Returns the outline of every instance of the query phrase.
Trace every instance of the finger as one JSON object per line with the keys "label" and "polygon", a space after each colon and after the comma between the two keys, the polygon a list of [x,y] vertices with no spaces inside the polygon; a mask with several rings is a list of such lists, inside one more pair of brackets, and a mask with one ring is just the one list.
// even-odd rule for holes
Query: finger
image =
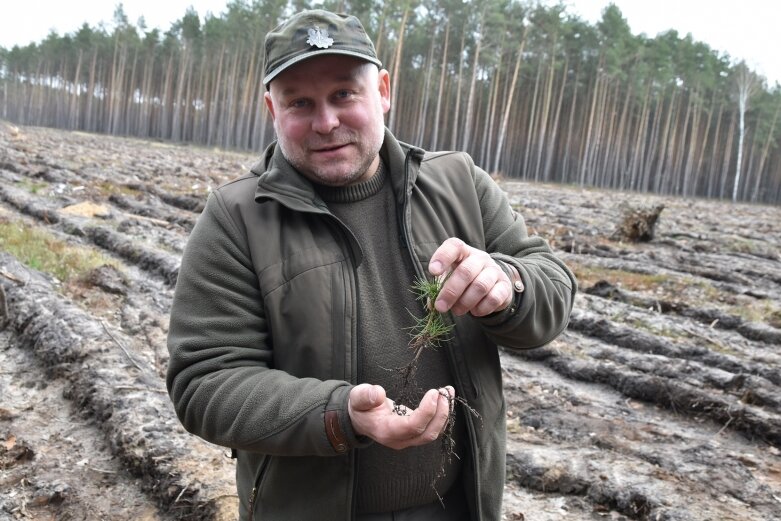
{"label": "finger", "polygon": [[472,316],[481,317],[502,310],[508,307],[512,301],[513,295],[513,290],[511,284],[507,281],[498,281],[492,290],[476,305],[471,310]]}
{"label": "finger", "polygon": [[449,393],[444,389],[439,389],[438,394],[437,409],[434,416],[427,426],[425,431],[421,435],[418,440],[422,444],[428,443],[437,440],[444,430],[450,414],[450,404]]}
{"label": "finger", "polygon": [[[503,278],[509,288],[509,280],[501,269],[494,263],[492,262],[486,266],[482,270],[466,288],[458,300],[451,308],[454,314],[458,315],[462,315],[468,312],[474,312],[476,307],[482,303],[486,308],[492,304],[494,309],[502,304],[505,300],[493,301],[501,297],[502,289],[497,289],[497,285],[501,283]],[[493,295],[492,293],[498,291],[499,295]]]}
{"label": "finger", "polygon": [[486,264],[485,259],[480,255],[476,254],[472,254],[463,259],[455,268],[442,287],[435,303],[436,310],[443,313],[449,310],[459,301],[466,290],[483,270]]}
{"label": "finger", "polygon": [[[418,413],[415,417],[391,417],[390,422],[396,423],[394,430],[388,429],[382,438],[376,441],[393,449],[399,450],[409,447],[423,445],[436,439],[444,429],[449,414],[452,409],[449,399],[455,397],[455,390],[451,385],[438,390],[429,390],[423,398],[418,408],[412,414]],[[436,403],[436,407],[430,417],[427,408]],[[409,420],[405,424],[404,420]],[[424,423],[426,427],[421,427]]]}
{"label": "finger", "polygon": [[438,276],[448,272],[452,266],[468,254],[468,246],[461,240],[457,238],[449,238],[442,243],[433,254],[429,263],[429,271],[433,276]]}
{"label": "finger", "polygon": [[[485,270],[481,276],[487,273],[492,274],[484,279],[486,283],[478,285],[477,279],[468,289],[466,293],[469,297],[462,297],[461,302],[471,304],[468,310],[471,314],[478,317],[487,315],[506,308],[512,302],[513,292],[512,283],[503,270],[498,266],[494,264],[493,269]],[[471,302],[471,297],[477,298],[477,302]],[[487,288],[484,294],[479,294]],[[480,290],[471,293],[473,289]]]}
{"label": "finger", "polygon": [[365,384],[361,384],[350,390],[349,402],[349,406],[358,411],[368,411],[382,405],[385,401],[386,397],[384,388],[378,385]]}

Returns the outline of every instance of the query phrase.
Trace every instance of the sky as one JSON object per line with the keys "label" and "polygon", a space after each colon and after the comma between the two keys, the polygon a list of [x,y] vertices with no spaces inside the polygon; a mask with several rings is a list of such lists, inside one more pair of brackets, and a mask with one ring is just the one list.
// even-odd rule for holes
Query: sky
{"label": "sky", "polygon": [[679,32],[681,38],[690,32],[694,40],[704,42],[721,54],[727,53],[734,64],[743,59],[751,69],[765,77],[771,87],[777,83],[781,84],[781,3],[777,0],[612,0],[564,0],[567,10],[593,23],[600,19],[602,10],[611,2],[619,8],[634,34],[644,33],[651,38],[672,28]]}
{"label": "sky", "polygon": [[[733,61],[745,60],[749,67],[766,78],[770,87],[781,82],[781,2],[774,0],[612,0],[619,8],[635,34],[644,33],[650,37],[673,28],[683,37],[690,32],[695,40],[702,41],[718,52],[728,54]],[[40,41],[53,29],[61,34],[75,32],[84,21],[94,27],[103,21],[109,28],[117,2],[102,0],[88,0],[73,2],[58,0],[0,0],[0,46],[8,48]],[[190,5],[203,17],[210,12],[216,16],[224,11],[227,0],[124,0],[123,5],[129,20],[135,24],[142,15],[148,28],[157,27],[166,31],[172,22],[182,17]],[[568,12],[578,15],[592,23],[597,21],[610,0],[561,0]],[[560,0],[541,0],[547,4],[558,4]]]}

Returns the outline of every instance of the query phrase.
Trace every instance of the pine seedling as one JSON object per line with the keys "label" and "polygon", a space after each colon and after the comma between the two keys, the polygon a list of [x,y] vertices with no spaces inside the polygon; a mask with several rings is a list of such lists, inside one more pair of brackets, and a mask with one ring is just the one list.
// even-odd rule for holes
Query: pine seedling
{"label": "pine seedling", "polygon": [[[444,315],[435,309],[434,304],[447,278],[436,278],[431,280],[420,277],[415,280],[412,287],[417,299],[423,303],[426,311],[424,317],[415,317],[415,324],[410,328],[411,336],[409,347],[413,352],[412,360],[404,367],[397,369],[400,380],[400,390],[393,410],[400,415],[406,414],[407,410],[402,404],[414,402],[415,397],[420,395],[422,391],[416,383],[415,378],[421,353],[426,349],[436,349],[449,339],[455,326],[447,321]],[[441,436],[442,443],[441,462],[431,485],[442,503],[442,499],[436,488],[436,483],[445,475],[446,467],[452,457],[457,457],[453,435],[455,423],[455,402],[461,403],[466,411],[480,418],[479,414],[460,396],[452,397],[443,391],[439,392],[448,398],[449,410],[448,418]]]}
{"label": "pine seedling", "polygon": [[411,289],[416,295],[416,299],[423,302],[426,312],[423,317],[413,316],[415,323],[410,329],[411,337],[409,347],[413,352],[413,357],[407,365],[397,370],[400,378],[400,390],[394,409],[397,414],[402,415],[406,414],[406,408],[401,404],[412,403],[415,395],[420,391],[415,382],[415,377],[418,367],[419,359],[423,351],[428,348],[437,348],[449,338],[454,326],[446,322],[445,317],[434,308],[434,303],[445,280],[437,279],[430,280],[420,277],[415,279]]}
{"label": "pine seedling", "polygon": [[416,294],[418,300],[423,302],[426,310],[426,315],[420,318],[416,318],[417,322],[412,328],[412,339],[409,347],[417,351],[428,346],[437,347],[443,342],[447,340],[455,325],[446,323],[444,316],[435,309],[434,304],[445,281],[437,278],[430,280],[423,278],[417,278],[411,287]]}

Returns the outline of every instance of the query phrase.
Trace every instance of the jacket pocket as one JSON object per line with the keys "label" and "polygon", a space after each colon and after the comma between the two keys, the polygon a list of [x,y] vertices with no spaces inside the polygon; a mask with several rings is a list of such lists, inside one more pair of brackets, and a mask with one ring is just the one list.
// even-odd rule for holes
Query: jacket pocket
{"label": "jacket pocket", "polygon": [[265,456],[260,465],[257,474],[254,479],[252,488],[249,495],[249,521],[255,521],[255,512],[258,498],[260,495],[260,490],[267,472],[266,472],[271,460],[271,456]]}
{"label": "jacket pocket", "polygon": [[325,380],[332,379],[345,379],[345,349],[349,344],[348,329],[351,318],[347,316],[349,307],[346,296],[350,282],[346,277],[345,261],[338,261],[325,265],[315,266],[296,275],[264,296],[264,306],[271,336],[271,343],[274,354],[273,367],[300,378],[309,377]]}

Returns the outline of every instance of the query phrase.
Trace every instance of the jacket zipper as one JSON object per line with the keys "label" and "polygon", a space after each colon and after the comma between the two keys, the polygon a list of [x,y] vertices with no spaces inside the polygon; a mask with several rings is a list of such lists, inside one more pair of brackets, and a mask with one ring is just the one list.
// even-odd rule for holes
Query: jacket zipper
{"label": "jacket zipper", "polygon": [[[336,224],[336,228],[338,233],[348,250],[350,263],[350,270],[352,277],[352,282],[351,286],[353,289],[357,285],[356,266],[356,258],[352,239],[347,235],[352,233],[346,225],[338,218],[329,212],[328,213]],[[352,487],[352,492],[350,498],[350,508],[349,519],[353,521],[356,517],[356,509],[357,507],[355,499],[357,492],[357,481],[356,477],[358,469],[358,454],[354,449],[351,455],[353,470],[351,474]],[[357,348],[355,348],[352,340],[350,347],[352,353],[351,357],[352,361],[349,379],[350,383],[357,384],[357,359],[358,355]],[[349,301],[355,305],[357,291],[354,290]],[[357,313],[355,313],[356,329],[358,328],[357,320]],[[355,339],[356,335],[351,333],[351,338]]]}
{"label": "jacket zipper", "polygon": [[[406,209],[408,205],[409,189],[409,161],[412,152],[409,150],[405,156],[404,167],[404,177],[402,199],[401,205],[397,214],[398,225],[400,232],[400,241],[403,248],[408,250],[411,254],[409,235],[406,224]],[[413,257],[413,266],[419,277],[422,275]]]}
{"label": "jacket zipper", "polygon": [[[405,156],[404,169],[404,189],[402,205],[398,218],[401,231],[401,238],[403,246],[407,249],[415,269],[419,277],[426,277],[422,267],[415,257],[411,244],[410,233],[407,224],[406,214],[409,203],[409,162],[412,152],[410,149]],[[476,436],[474,422],[469,414],[465,414],[470,443],[470,449],[475,478],[474,493],[477,511],[480,512],[480,500],[478,472],[478,462],[476,456],[476,452],[475,442]],[[449,350],[445,350],[450,363],[452,372],[459,389],[464,389],[458,369],[453,359],[453,355]],[[474,387],[470,377],[470,384]]]}
{"label": "jacket zipper", "polygon": [[[337,217],[329,212],[325,213],[331,217],[338,234],[347,248],[349,253],[350,269],[352,276],[352,282],[351,287],[355,287],[357,283],[356,268],[356,256],[353,247],[353,242],[347,234],[353,234],[346,225]],[[355,500],[357,488],[357,481],[356,477],[358,468],[358,456],[357,452],[353,450],[351,455],[353,470],[351,477],[352,483],[352,492],[350,502],[350,510],[349,519],[353,521],[356,517],[356,504]],[[357,383],[357,372],[356,367],[358,354],[351,341],[350,348],[352,352],[352,365],[349,377],[351,383]],[[356,298],[356,291],[354,291],[349,300],[354,305]],[[358,326],[357,321],[357,314],[356,315],[356,330]],[[357,336],[352,334],[351,336],[354,340]]]}
{"label": "jacket zipper", "polygon": [[254,521],[255,518],[254,514],[255,506],[261,483],[271,459],[271,456],[266,456],[261,465],[259,470],[249,497],[249,521]]}

